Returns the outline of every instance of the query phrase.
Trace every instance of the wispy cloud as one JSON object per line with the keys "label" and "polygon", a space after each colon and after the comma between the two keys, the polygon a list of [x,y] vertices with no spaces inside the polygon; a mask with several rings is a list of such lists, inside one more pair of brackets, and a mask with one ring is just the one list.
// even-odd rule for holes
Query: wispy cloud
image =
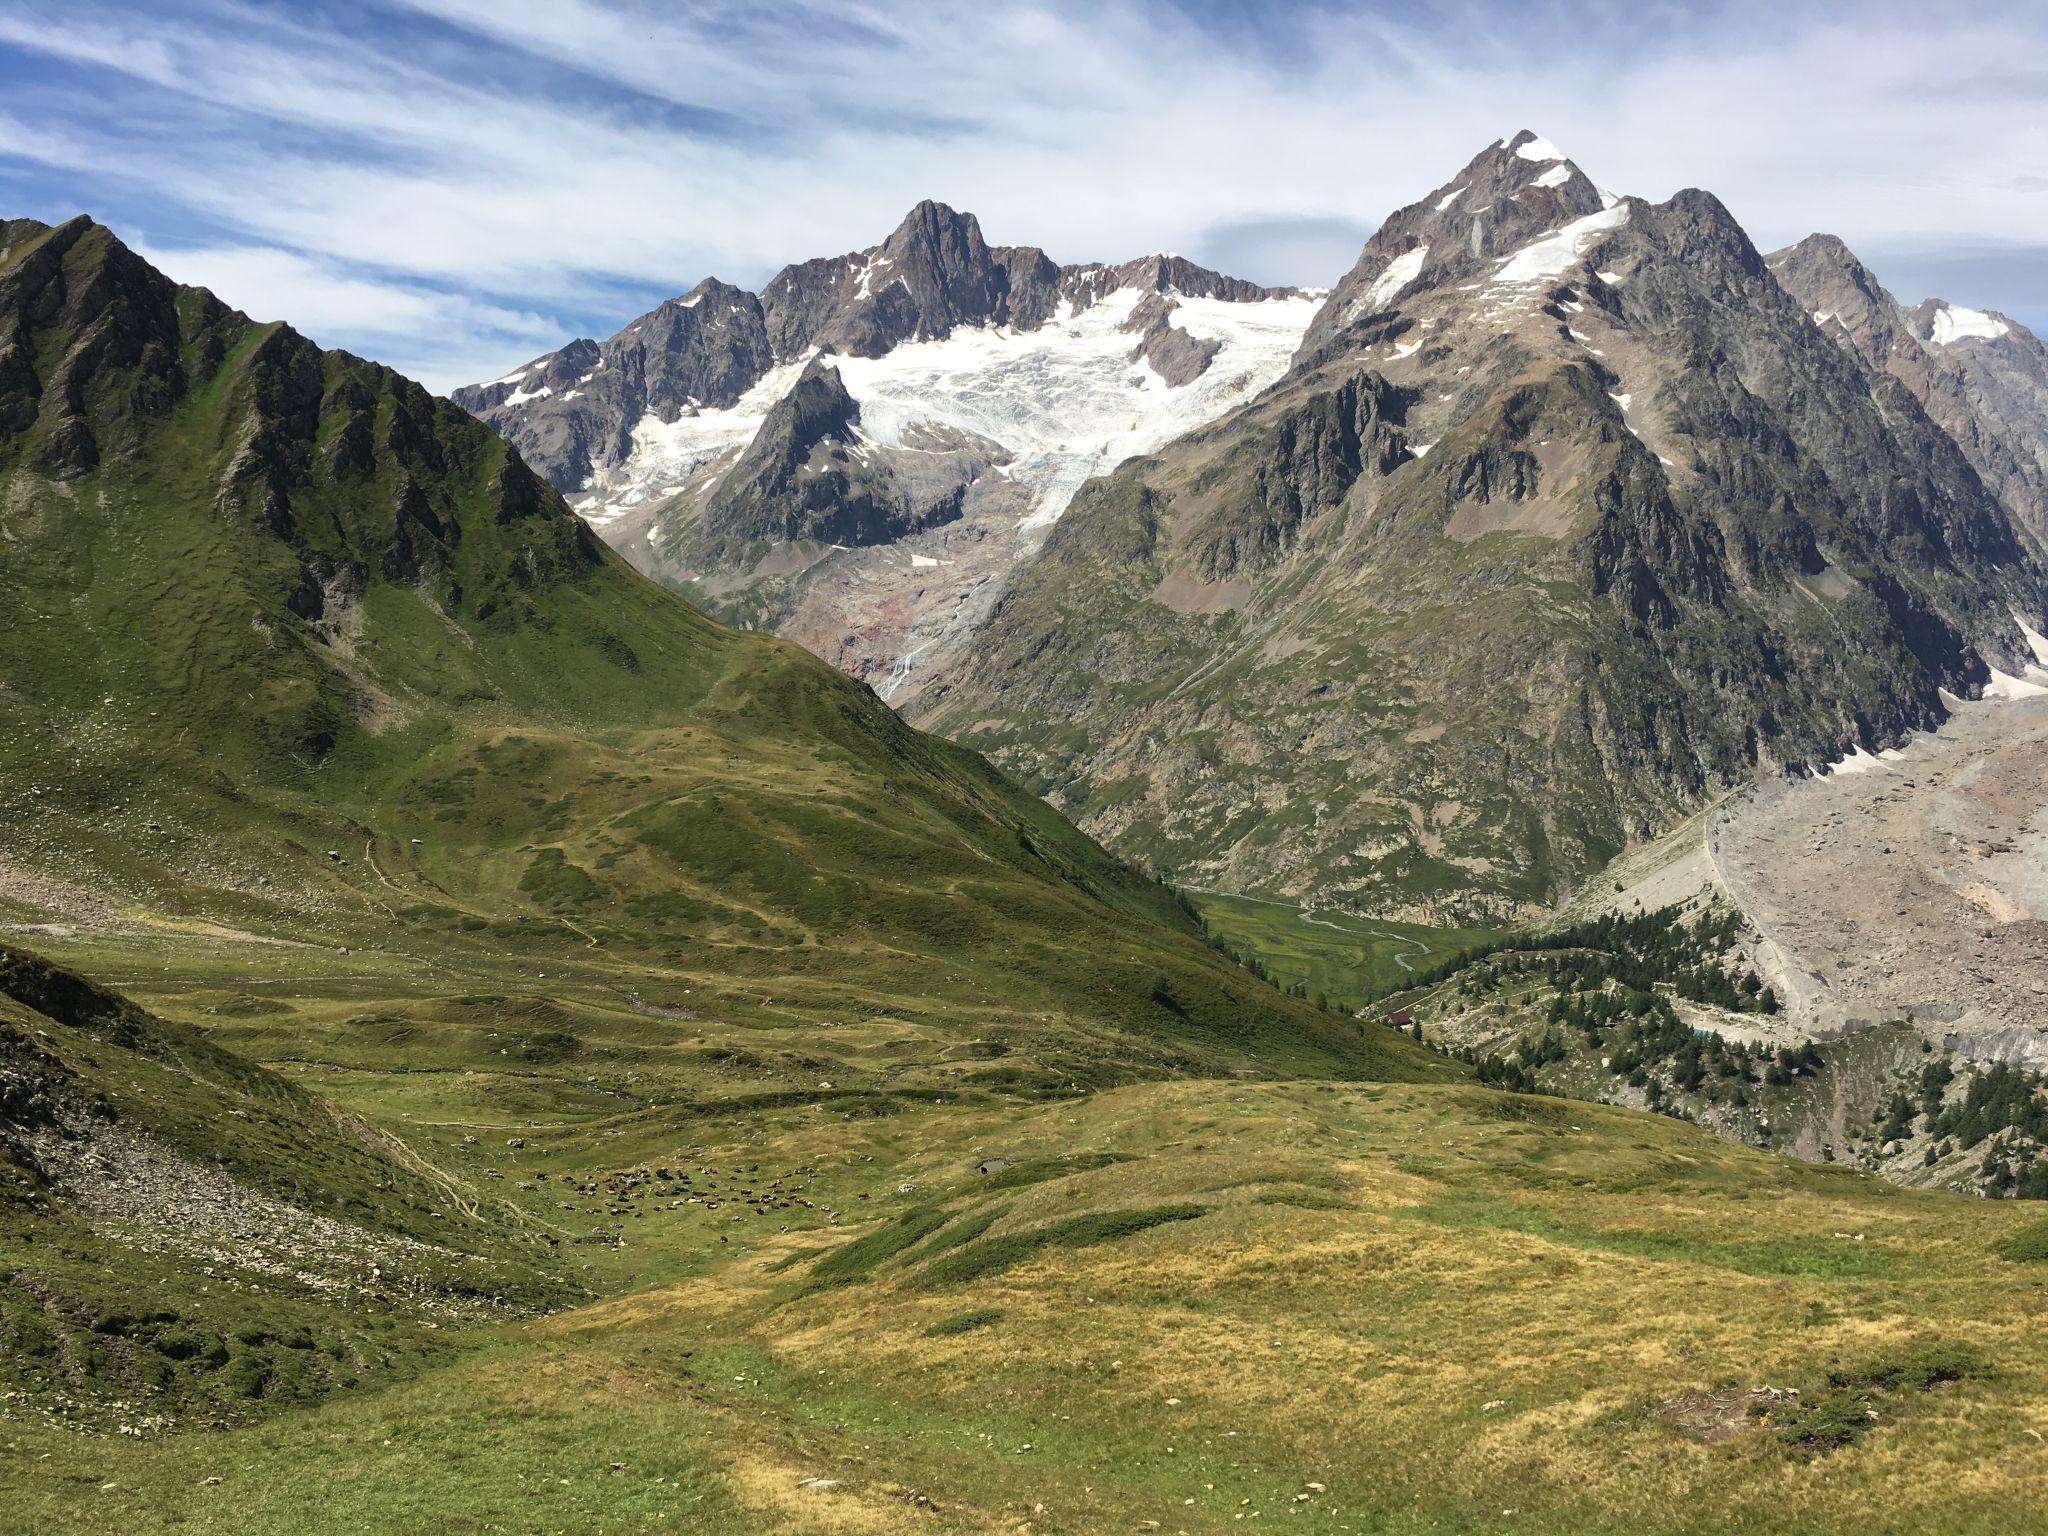
{"label": "wispy cloud", "polygon": [[[282,8],[230,0],[30,4],[0,18],[0,206],[51,215],[86,208],[137,239],[177,275],[418,373],[436,388],[495,373],[576,331],[608,332],[638,308],[711,272],[756,284],[784,261],[871,244],[923,195],[976,210],[993,240],[1041,244],[1062,260],[1114,258],[1167,247],[1271,281],[1327,282],[1348,262],[1363,231],[1453,172],[1489,137],[1529,124],[1561,143],[1603,184],[1659,198],[1686,184],[1715,189],[1767,246],[1822,227],[1875,252],[1950,247],[2012,253],[2012,289],[1951,295],[2041,320],[2021,266],[2044,255],[2040,197],[2022,192],[2048,175],[2048,88],[2028,65],[2048,40],[2038,7],[1986,5],[1959,23],[1910,5],[1835,8],[1796,0],[1626,7],[1611,0],[1239,7],[1199,0],[991,5],[958,1],[661,5],[593,0],[404,0]],[[1997,263],[1969,268],[1991,290],[2005,284]]]}

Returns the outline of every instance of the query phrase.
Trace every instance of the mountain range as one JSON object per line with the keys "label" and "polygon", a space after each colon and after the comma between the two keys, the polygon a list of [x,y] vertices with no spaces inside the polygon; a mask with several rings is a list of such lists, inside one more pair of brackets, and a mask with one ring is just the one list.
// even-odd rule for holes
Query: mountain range
{"label": "mountain range", "polygon": [[[1489,146],[1456,176],[1390,217],[1327,294],[1272,293],[1162,258],[1117,268],[1055,268],[1037,251],[986,247],[972,218],[924,204],[881,247],[784,269],[758,300],[708,283],[605,343],[608,356],[654,346],[692,381],[671,422],[543,393],[595,369],[590,342],[457,398],[524,443],[634,561],[727,619],[779,631],[870,682],[914,719],[986,752],[1122,854],[1186,884],[1419,919],[1505,918],[1545,910],[1606,861],[1736,786],[1888,746],[1944,718],[1943,699],[2021,684],[2034,659],[2019,624],[2044,622],[2045,351],[2018,323],[1936,301],[1906,311],[1840,245],[1821,236],[1766,258],[1711,195],[1690,190],[1657,205],[1604,192],[1554,146],[1527,131]],[[1076,436],[1122,409],[1132,429],[1049,473],[983,424],[1045,419]],[[1113,404],[1072,410],[1072,354],[1115,316]],[[605,461],[549,457],[581,412],[602,413]],[[601,488],[619,463],[648,491],[624,514]],[[1237,356],[1247,366],[1230,388],[1198,393]],[[662,457],[680,430],[693,457]]]}
{"label": "mountain range", "polygon": [[1056,265],[1038,248],[989,247],[973,216],[926,201],[877,247],[785,267],[757,296],[710,278],[602,342],[578,340],[502,379],[452,397],[503,434],[635,563],[721,617],[794,637],[901,705],[971,629],[1086,479],[1224,413],[1278,378],[1316,306],[1313,296],[1232,279],[1168,254],[1112,264]]}

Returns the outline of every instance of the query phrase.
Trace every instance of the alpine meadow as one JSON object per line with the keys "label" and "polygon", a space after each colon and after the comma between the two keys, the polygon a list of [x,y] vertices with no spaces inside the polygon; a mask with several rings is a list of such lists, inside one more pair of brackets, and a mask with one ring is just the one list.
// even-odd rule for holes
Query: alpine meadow
{"label": "alpine meadow", "polygon": [[976,1533],[2007,1536],[2048,1529],[2048,389],[2045,97],[2006,65],[2048,45],[2029,6],[1602,5],[824,4],[25,2],[0,14],[0,1532],[59,1533]]}

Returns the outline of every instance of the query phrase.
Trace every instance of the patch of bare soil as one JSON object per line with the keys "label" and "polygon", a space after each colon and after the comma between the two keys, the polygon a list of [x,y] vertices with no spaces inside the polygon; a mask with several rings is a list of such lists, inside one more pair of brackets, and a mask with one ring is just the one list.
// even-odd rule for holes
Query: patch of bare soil
{"label": "patch of bare soil", "polygon": [[1653,1411],[1654,1416],[1668,1422],[1685,1437],[1704,1444],[1721,1444],[1749,1427],[1799,1404],[1797,1390],[1768,1387],[1728,1387],[1716,1391],[1684,1394],[1659,1403]]}

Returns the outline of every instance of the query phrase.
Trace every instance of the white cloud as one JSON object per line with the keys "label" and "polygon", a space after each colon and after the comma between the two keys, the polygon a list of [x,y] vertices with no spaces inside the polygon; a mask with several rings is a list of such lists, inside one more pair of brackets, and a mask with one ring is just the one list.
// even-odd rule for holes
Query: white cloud
{"label": "white cloud", "polygon": [[[146,87],[157,112],[187,111],[189,132],[139,135],[89,101],[59,127],[0,130],[0,152],[147,189],[213,230],[207,246],[273,248],[268,288],[251,267],[233,275],[278,300],[326,306],[338,337],[399,335],[344,322],[357,299],[384,324],[419,327],[406,356],[486,354],[496,320],[416,299],[429,283],[506,296],[518,315],[584,309],[598,279],[682,291],[707,272],[756,282],[782,262],[871,244],[924,195],[974,210],[992,241],[1042,244],[1059,260],[1110,259],[1159,248],[1228,255],[1231,230],[1367,227],[1445,179],[1491,137],[1530,125],[1554,139],[1604,185],[1659,198],[1686,184],[1716,190],[1766,247],[1822,227],[1874,248],[1947,237],[1980,245],[2039,240],[2037,199],[2012,196],[2015,181],[2043,173],[2048,127],[2040,100],[1975,87],[1987,61],[2037,55],[2044,27],[2023,12],[1987,7],[1960,21],[1883,8],[1837,26],[1823,10],[1735,1],[1631,33],[1604,4],[1439,9],[1434,31],[1328,7],[1265,23],[1287,47],[1220,39],[1166,6],[1126,0],[1095,6],[919,3],[645,6],[582,0],[403,0],[471,41],[472,69],[445,48],[414,50],[364,27],[347,36],[279,10],[209,9],[181,20],[20,8],[0,22],[0,45],[96,65]],[[535,350],[522,323],[478,376],[496,374]],[[313,253],[328,275],[283,279],[275,249]],[[1326,261],[1329,242],[1275,240],[1268,248]],[[1267,281],[1330,282],[1333,270],[1258,272]],[[1996,292],[1955,298],[2005,308]]]}

